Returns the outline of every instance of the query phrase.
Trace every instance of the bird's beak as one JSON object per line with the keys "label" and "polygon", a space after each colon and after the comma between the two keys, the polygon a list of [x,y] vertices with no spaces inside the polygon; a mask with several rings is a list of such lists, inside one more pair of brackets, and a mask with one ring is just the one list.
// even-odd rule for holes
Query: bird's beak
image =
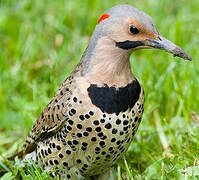
{"label": "bird's beak", "polygon": [[186,60],[190,60],[191,62],[192,58],[187,54],[186,54],[184,50],[183,50],[179,47],[170,41],[165,38],[161,36],[160,35],[158,39],[146,39],[144,42],[145,46],[151,47],[154,48],[160,49],[173,54],[175,56],[181,57],[182,58]]}

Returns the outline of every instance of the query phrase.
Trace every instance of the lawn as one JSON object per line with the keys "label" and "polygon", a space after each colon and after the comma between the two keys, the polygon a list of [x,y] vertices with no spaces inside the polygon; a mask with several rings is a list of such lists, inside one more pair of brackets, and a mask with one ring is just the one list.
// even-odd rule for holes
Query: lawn
{"label": "lawn", "polygon": [[15,166],[10,162],[5,161],[5,157],[7,157],[20,149],[33,124],[45,106],[55,94],[61,84],[78,63],[98,20],[104,11],[115,5],[128,3],[149,14],[153,19],[159,32],[164,36],[183,48],[192,58],[192,62],[182,60],[162,51],[156,50],[142,50],[134,52],[131,57],[131,66],[134,73],[145,89],[145,110],[140,127],[125,157],[117,164],[118,176],[130,179],[199,179],[199,162],[198,158],[199,142],[199,121],[196,116],[191,116],[192,111],[199,115],[199,63],[198,59],[199,35],[199,0],[144,0],[140,1],[120,0],[74,0],[60,0],[56,1],[46,0],[36,0],[32,1],[22,0],[0,0],[0,169],[7,171],[2,180],[17,179],[16,174],[20,175],[25,179],[48,179],[48,174],[32,165],[24,169],[19,165],[19,161],[15,158]]}

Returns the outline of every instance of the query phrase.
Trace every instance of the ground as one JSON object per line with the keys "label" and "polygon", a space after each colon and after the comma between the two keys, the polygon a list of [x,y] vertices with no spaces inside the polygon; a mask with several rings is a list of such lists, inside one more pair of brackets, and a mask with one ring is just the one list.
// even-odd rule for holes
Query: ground
{"label": "ground", "polygon": [[5,157],[20,149],[25,138],[39,114],[58,89],[61,84],[74,68],[80,59],[95,26],[102,13],[114,5],[128,3],[148,13],[154,20],[159,32],[164,36],[183,48],[193,58],[192,62],[184,61],[160,50],[141,50],[132,54],[131,59],[132,70],[145,89],[146,98],[144,115],[139,129],[126,155],[117,165],[118,176],[132,179],[199,179],[199,163],[198,159],[199,139],[199,124],[195,115],[191,117],[191,112],[199,113],[199,98],[198,94],[199,84],[199,63],[198,59],[199,29],[199,0],[190,1],[182,0],[144,0],[140,1],[116,0],[84,0],[66,1],[36,0],[32,1],[20,0],[0,0],[0,169],[8,172],[1,178],[7,180],[15,178],[17,172],[25,179],[48,179],[48,174],[32,165],[25,168],[20,167],[18,159],[15,159],[16,163],[15,167],[10,163],[5,161]]}

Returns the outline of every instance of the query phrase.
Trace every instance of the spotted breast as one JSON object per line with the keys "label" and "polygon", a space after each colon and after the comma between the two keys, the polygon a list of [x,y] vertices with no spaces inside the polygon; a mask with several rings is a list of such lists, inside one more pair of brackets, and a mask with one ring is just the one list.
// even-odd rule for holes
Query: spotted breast
{"label": "spotted breast", "polygon": [[[144,107],[144,92],[136,79],[126,86],[117,88],[106,85],[102,87],[92,84],[87,88],[74,88],[74,84],[68,84],[67,89],[68,93],[61,98],[62,104],[61,106],[66,108],[60,108],[59,103],[60,99],[56,100],[56,96],[47,109],[54,103],[53,107],[59,108],[62,109],[61,113],[65,118],[66,120],[61,129],[53,136],[39,142],[36,152],[37,155],[36,162],[48,170],[52,170],[56,167],[63,169],[67,176],[69,177],[73,176],[74,170],[75,168],[75,172],[85,176],[90,176],[95,175],[107,170],[109,168],[120,158],[127,149],[132,139],[135,134],[140,123]],[[81,87],[81,82],[73,82],[76,83]],[[59,120],[59,116],[55,116]],[[61,93],[64,90],[60,90]],[[66,111],[65,109],[70,109]]]}

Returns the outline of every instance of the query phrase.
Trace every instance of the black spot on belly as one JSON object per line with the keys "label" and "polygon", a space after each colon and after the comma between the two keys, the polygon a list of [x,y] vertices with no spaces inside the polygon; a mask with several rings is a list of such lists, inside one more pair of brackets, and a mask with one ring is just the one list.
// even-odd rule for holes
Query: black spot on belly
{"label": "black spot on belly", "polygon": [[106,85],[103,87],[99,87],[95,84],[91,84],[91,86],[87,89],[89,97],[94,105],[101,109],[102,112],[105,112],[110,114],[112,113],[116,113],[117,115],[121,112],[125,112],[129,107],[131,109],[137,101],[138,101],[141,90],[141,88],[139,82],[135,79],[133,82],[124,87],[121,87],[117,89],[114,87],[110,87]]}

